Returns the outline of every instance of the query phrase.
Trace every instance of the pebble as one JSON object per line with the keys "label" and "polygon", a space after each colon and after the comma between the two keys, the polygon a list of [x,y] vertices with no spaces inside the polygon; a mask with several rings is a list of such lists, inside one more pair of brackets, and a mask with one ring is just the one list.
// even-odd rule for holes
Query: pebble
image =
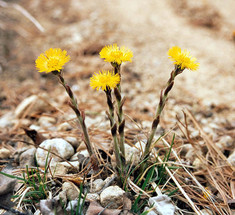
{"label": "pebble", "polygon": [[56,123],[56,119],[52,117],[46,116],[42,116],[38,121],[39,125],[42,127],[50,128],[55,126],[52,125]]}
{"label": "pebble", "polygon": [[34,147],[32,148],[31,148],[25,151],[21,154],[19,158],[19,162],[21,167],[25,167],[27,165],[30,167],[35,166],[35,156],[36,148]]}
{"label": "pebble", "polygon": [[229,155],[228,159],[227,159],[230,164],[234,167],[235,167],[235,150]]}
{"label": "pebble", "polygon": [[154,208],[158,213],[158,214],[163,215],[174,215],[175,211],[175,206],[172,204],[171,199],[169,196],[165,195],[160,195],[156,197],[153,197],[149,198],[149,202],[151,206],[152,204]]}
{"label": "pebble", "polygon": [[[73,210],[73,213],[69,213],[71,214],[75,214],[74,213],[77,209],[78,206],[80,209],[77,210],[79,211],[81,211],[81,208],[83,202],[83,198],[82,200],[81,198],[79,203],[78,200],[75,200],[69,201],[67,205],[68,205],[66,209],[66,211],[71,211],[72,212]],[[83,215],[83,214],[84,213],[80,214]]]}
{"label": "pebble", "polygon": [[57,128],[58,131],[68,131],[72,130],[72,126],[67,122],[63,122],[65,123],[61,123]]}
{"label": "pebble", "polygon": [[96,193],[88,193],[86,197],[87,200],[90,201],[99,201],[100,199],[99,195]]}
{"label": "pebble", "polygon": [[[74,153],[74,150],[71,144],[61,138],[53,138],[55,139],[51,139],[43,141],[40,145],[40,147],[44,148],[59,155],[60,157],[50,154],[49,159],[52,157],[51,163],[51,166],[55,166],[57,162],[61,161],[63,159],[59,158],[61,157],[65,159],[69,159]],[[38,148],[36,152],[36,159],[37,161],[39,166],[43,167],[45,166],[46,158],[48,154],[48,151]]]}
{"label": "pebble", "polygon": [[61,162],[57,163],[56,167],[55,168],[54,174],[57,175],[65,175],[69,173],[70,172],[77,172],[79,168],[79,162],[77,161],[70,162],[72,161],[69,162],[75,167],[73,167],[66,162]]}
{"label": "pebble", "polygon": [[227,150],[230,149],[234,149],[235,142],[231,136],[227,135],[226,136],[222,136],[218,142],[217,141],[216,146],[220,149],[221,149],[222,152],[227,149]]}
{"label": "pebble", "polygon": [[71,144],[74,148],[77,148],[81,143],[82,142],[78,141],[76,137],[67,136],[69,137],[65,137],[65,140]]}
{"label": "pebble", "polygon": [[25,111],[26,111],[28,107],[30,109],[27,111],[27,115],[31,115],[33,113],[45,110],[48,110],[49,106],[49,104],[44,101],[49,99],[47,94],[44,94],[39,96],[37,95],[31,95],[31,96],[24,99],[16,108],[14,113],[17,118],[21,118],[25,113]]}
{"label": "pebble", "polygon": [[13,126],[15,121],[15,120],[12,113],[10,112],[6,113],[5,115],[1,116],[0,121],[0,128],[4,128]]}
{"label": "pebble", "polygon": [[78,198],[79,196],[80,191],[79,188],[76,187],[73,183],[69,182],[64,182],[62,185],[62,192],[63,190],[66,194],[67,199],[70,200],[74,200]]}
{"label": "pebble", "polygon": [[202,213],[200,214],[205,215],[213,215],[212,211],[208,209],[203,209],[199,211]]}
{"label": "pebble", "polygon": [[125,192],[125,191],[120,188],[121,187],[115,186],[111,186],[105,189],[104,189],[100,195],[100,200],[101,204],[103,207],[107,207],[112,209],[116,209],[121,206],[123,205],[123,196]]}
{"label": "pebble", "polygon": [[98,192],[104,187],[105,183],[102,179],[98,179],[94,180],[91,186],[91,188],[90,192],[94,193]]}
{"label": "pebble", "polygon": [[195,158],[195,160],[194,160],[192,165],[197,169],[202,169],[204,166],[202,162],[199,158]]}
{"label": "pebble", "polygon": [[140,157],[140,150],[134,147],[128,146],[130,145],[126,144],[124,145],[125,149],[125,153],[126,161],[129,163],[134,163],[132,164],[137,165],[139,163]]}
{"label": "pebble", "polygon": [[1,148],[0,151],[0,159],[5,159],[10,157],[11,153],[11,151],[5,148]]}
{"label": "pebble", "polygon": [[144,210],[144,212],[148,212],[147,215],[159,215],[153,211],[153,210],[148,207],[145,207]]}

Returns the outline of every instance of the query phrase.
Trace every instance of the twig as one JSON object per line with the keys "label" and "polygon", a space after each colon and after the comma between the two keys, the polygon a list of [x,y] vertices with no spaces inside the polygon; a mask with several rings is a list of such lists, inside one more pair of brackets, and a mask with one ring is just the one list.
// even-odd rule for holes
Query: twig
{"label": "twig", "polygon": [[0,6],[3,7],[11,7],[17,10],[33,23],[38,29],[39,31],[44,32],[45,32],[44,26],[43,28],[42,26],[28,11],[19,5],[14,3],[8,3],[1,0],[0,1]]}

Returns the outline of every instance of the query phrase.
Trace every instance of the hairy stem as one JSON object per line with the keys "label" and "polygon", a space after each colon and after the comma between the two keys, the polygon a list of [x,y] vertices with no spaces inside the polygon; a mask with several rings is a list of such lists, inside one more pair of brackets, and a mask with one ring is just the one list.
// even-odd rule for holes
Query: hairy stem
{"label": "hairy stem", "polygon": [[70,99],[70,106],[74,111],[81,126],[83,133],[84,137],[84,141],[86,145],[86,147],[88,151],[90,156],[94,155],[94,151],[90,141],[89,136],[85,122],[85,115],[83,114],[81,114],[81,112],[78,107],[77,100],[74,95],[71,89],[66,83],[64,79],[61,74],[57,72],[58,73],[52,73],[54,74],[58,77],[61,84],[65,89]]}
{"label": "hairy stem", "polygon": [[151,151],[151,145],[155,134],[159,123],[161,114],[165,106],[168,96],[168,95],[172,88],[174,84],[174,80],[176,76],[183,72],[177,65],[174,70],[171,73],[171,75],[164,90],[162,91],[161,92],[160,98],[156,113],[155,117],[153,121],[151,131],[149,137],[148,137],[144,152],[141,160],[143,160],[146,159],[146,160],[146,162],[143,162],[140,168],[142,172],[145,168],[147,160],[148,161],[147,157],[148,157]]}

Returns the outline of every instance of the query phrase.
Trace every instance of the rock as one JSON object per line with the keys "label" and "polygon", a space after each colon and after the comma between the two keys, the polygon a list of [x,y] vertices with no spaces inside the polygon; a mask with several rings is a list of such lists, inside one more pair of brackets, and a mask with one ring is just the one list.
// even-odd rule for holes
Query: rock
{"label": "rock", "polygon": [[127,144],[123,145],[125,146],[125,154],[127,163],[134,163],[132,164],[137,165],[139,163],[140,157],[140,150],[134,147],[132,147]]}
{"label": "rock", "polygon": [[200,154],[201,156],[202,152],[199,148],[196,152],[196,149],[194,148],[190,148],[192,149],[189,149],[185,156],[185,159],[191,161],[189,162],[193,162],[197,157],[197,154]]}
{"label": "rock", "polygon": [[29,126],[29,129],[32,130],[36,130],[37,131],[41,130],[41,127],[37,125],[32,124],[32,125]]}
{"label": "rock", "polygon": [[65,137],[65,140],[71,144],[75,149],[78,148],[81,143],[82,142],[78,141],[76,137],[72,137],[68,136],[69,137]]}
{"label": "rock", "polygon": [[86,197],[87,200],[90,201],[99,201],[100,199],[99,195],[96,193],[88,193]]}
{"label": "rock", "polygon": [[[68,142],[61,138],[54,138],[56,139],[51,139],[43,141],[40,145],[40,147],[44,148],[51,151],[51,152],[55,153],[60,156],[60,157],[50,154],[48,159],[52,158],[51,162],[51,166],[55,166],[57,162],[61,161],[63,157],[63,159],[68,159],[74,154],[74,150],[71,144],[68,143]],[[36,158],[39,166],[43,167],[45,166],[46,158],[48,154],[48,151],[46,151],[40,148],[38,148],[36,152]]]}
{"label": "rock", "polygon": [[79,154],[84,156],[85,157],[89,157],[89,154],[87,150],[86,149],[81,151],[80,150]]}
{"label": "rock", "polygon": [[67,122],[63,122],[65,123],[61,123],[57,128],[58,131],[68,131],[72,130],[72,126]]}
{"label": "rock", "polygon": [[60,201],[64,204],[68,203],[67,202],[67,200],[66,191],[61,191],[58,195],[53,198],[57,201]]}
{"label": "rock", "polygon": [[70,200],[76,200],[74,199],[78,198],[80,191],[72,182],[64,182],[62,186],[62,192],[63,190],[66,194],[67,199]]}
{"label": "rock", "polygon": [[47,116],[43,116],[39,118],[38,122],[41,127],[43,127],[50,128],[55,126],[52,126],[56,123],[56,119],[52,117]]}
{"label": "rock", "polygon": [[223,153],[225,149],[226,150],[233,149],[235,144],[235,142],[231,136],[225,135],[227,136],[222,136],[220,139],[216,144],[216,145],[220,150],[221,148],[221,150]]}
{"label": "rock", "polygon": [[0,121],[0,128],[4,128],[13,126],[15,122],[15,119],[12,113],[10,112],[6,113],[5,115],[1,116]]}
{"label": "rock", "polygon": [[144,212],[148,212],[147,215],[159,215],[156,213],[148,207],[145,207],[144,210]]}
{"label": "rock", "polygon": [[69,162],[75,167],[73,167],[66,162],[61,162],[57,163],[56,167],[55,168],[54,174],[57,175],[64,175],[69,173],[70,172],[78,172],[79,166],[79,162],[77,161],[70,162],[72,161]]}
{"label": "rock", "polygon": [[10,157],[11,153],[11,151],[5,148],[1,148],[0,151],[0,159],[5,159]]}
{"label": "rock", "polygon": [[[100,215],[98,214],[107,215],[122,215],[120,214],[121,210],[117,209],[110,209],[104,208],[98,203],[94,201],[91,201],[91,202],[87,210],[86,215]],[[129,214],[124,214],[127,215]]]}
{"label": "rock", "polygon": [[116,209],[122,205],[123,203],[123,196],[125,192],[125,191],[120,188],[121,187],[115,186],[111,186],[105,189],[104,189],[100,195],[100,200],[101,204],[103,207],[107,207],[112,209]]}
{"label": "rock", "polygon": [[203,209],[199,211],[202,213],[200,214],[205,215],[213,215],[212,211],[208,209]]}
{"label": "rock", "polygon": [[28,167],[35,166],[35,156],[36,148],[34,147],[32,148],[31,148],[25,151],[21,154],[19,158],[19,162],[21,167],[25,167],[26,165],[30,166]]}
{"label": "rock", "polygon": [[[82,208],[83,198],[82,200],[81,198],[79,203],[78,200],[75,200],[69,201],[67,205],[68,205],[66,209],[66,211],[73,211],[74,212],[78,210],[78,211],[82,212],[82,210],[81,206]],[[79,209],[76,208],[79,206]],[[82,215],[83,213],[80,214]]]}
{"label": "rock", "polygon": [[70,159],[70,161],[78,161],[78,156],[80,153],[81,152],[76,152]]}
{"label": "rock", "polygon": [[60,201],[56,201],[55,199],[42,199],[44,200],[40,200],[39,207],[40,207],[40,211],[41,213],[39,214],[48,215],[52,215],[56,214],[61,215],[59,214],[64,214],[64,209],[63,209]]}
{"label": "rock", "polygon": [[102,179],[97,179],[92,183],[91,187],[90,192],[94,193],[98,192],[104,187],[105,183]]}
{"label": "rock", "polygon": [[159,215],[174,215],[175,211],[175,207],[171,202],[171,200],[169,196],[165,195],[160,195],[156,197],[153,197],[149,198],[149,202],[151,206],[152,204],[154,208],[154,210],[156,210]]}
{"label": "rock", "polygon": [[194,160],[192,165],[197,169],[202,169],[204,166],[202,162],[199,158],[195,158],[195,160]]}
{"label": "rock", "polygon": [[14,113],[17,118],[19,118],[23,117],[26,112],[28,116],[29,115],[30,115],[37,112],[50,109],[49,103],[44,102],[49,99],[48,95],[46,94],[44,94],[39,96],[37,95],[33,95],[24,99],[16,108]]}
{"label": "rock", "polygon": [[[1,174],[0,175],[0,196],[10,193],[11,193],[12,196],[12,193],[17,182],[17,179],[13,179],[8,177]],[[12,170],[10,169],[4,168],[6,169],[0,170],[3,172],[7,174],[8,174],[12,175]]]}
{"label": "rock", "polygon": [[229,155],[228,159],[227,159],[230,164],[234,167],[235,167],[235,149],[232,154]]}

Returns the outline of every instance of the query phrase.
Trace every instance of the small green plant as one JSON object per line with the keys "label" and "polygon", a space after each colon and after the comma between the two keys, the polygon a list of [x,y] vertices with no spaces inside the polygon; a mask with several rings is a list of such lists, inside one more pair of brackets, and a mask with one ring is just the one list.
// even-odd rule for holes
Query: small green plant
{"label": "small green plant", "polygon": [[76,209],[75,212],[72,206],[70,201],[70,205],[67,205],[71,207],[71,209],[69,213],[66,209],[66,204],[64,204],[60,199],[60,204],[62,207],[63,211],[65,215],[81,215],[85,214],[84,212],[85,200],[87,195],[87,191],[82,197],[83,189],[83,185],[81,182],[80,187],[80,189],[79,196],[78,196]]}
{"label": "small green plant", "polygon": [[49,151],[46,158],[45,166],[43,170],[37,166],[36,168],[31,168],[29,169],[27,165],[25,171],[21,172],[23,177],[19,177],[14,175],[6,174],[8,173],[0,172],[0,174],[1,174],[10,178],[16,179],[25,186],[25,191],[28,191],[21,194],[14,195],[13,198],[21,199],[21,201],[25,203],[29,203],[33,205],[38,202],[42,199],[46,199],[49,195],[50,187],[47,180],[48,162]]}
{"label": "small green plant", "polygon": [[[173,135],[173,136],[170,148],[169,148],[168,152],[166,152],[164,156],[163,161],[160,165],[157,158],[156,157],[156,161],[143,172],[143,174],[138,176],[135,180],[135,184],[139,186],[142,190],[148,193],[149,192],[156,192],[153,188],[151,183],[155,182],[157,186],[158,187],[164,184],[167,180],[167,176],[166,167],[170,157],[171,151],[172,148],[174,143],[175,135]],[[146,200],[140,198],[143,193],[139,192],[141,193],[138,196],[135,200],[132,206],[132,212],[137,213],[138,213],[143,210],[143,208],[146,204]],[[172,166],[168,166],[168,168],[177,168],[179,167]]]}

